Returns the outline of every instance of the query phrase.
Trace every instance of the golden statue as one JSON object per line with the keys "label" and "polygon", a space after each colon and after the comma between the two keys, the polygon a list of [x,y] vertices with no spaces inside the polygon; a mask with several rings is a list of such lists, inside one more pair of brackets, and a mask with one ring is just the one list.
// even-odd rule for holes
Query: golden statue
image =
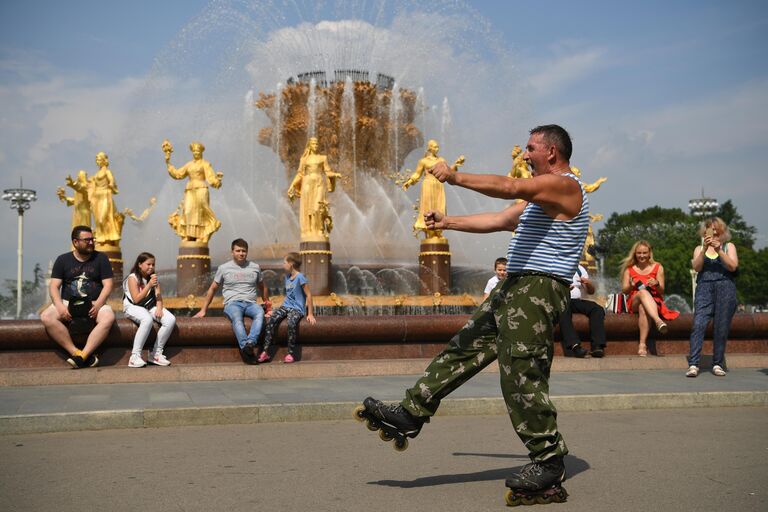
{"label": "golden statue", "polygon": [[[416,184],[424,174],[420,196],[418,212],[413,227],[414,234],[418,237],[418,232],[423,232],[426,239],[437,238],[442,240],[442,230],[428,230],[423,216],[430,211],[435,211],[446,214],[446,203],[444,185],[431,174],[426,171],[434,166],[439,162],[445,162],[443,158],[438,156],[439,144],[434,140],[429,140],[426,151],[423,158],[419,160],[416,169],[412,174],[403,184],[403,189],[407,190],[410,186]],[[464,156],[460,156],[451,168],[455,171],[465,162]]]}
{"label": "golden statue", "polygon": [[519,145],[514,145],[511,155],[513,159],[513,166],[507,176],[511,178],[519,178],[524,179],[531,178],[532,174],[529,169],[527,162],[523,158],[523,151]]}
{"label": "golden statue", "polygon": [[113,200],[113,196],[119,193],[115,180],[109,166],[109,160],[107,154],[100,151],[96,156],[96,163],[99,169],[89,180],[89,199],[94,221],[94,236],[96,240],[96,248],[100,250],[119,250],[122,229],[124,221],[124,215],[118,211]]}
{"label": "golden statue", "polygon": [[215,216],[209,205],[209,194],[208,185],[217,189],[221,187],[223,173],[214,171],[210,163],[203,159],[204,145],[199,142],[192,142],[189,146],[194,158],[177,170],[170,162],[173,147],[169,141],[165,140],[162,145],[168,172],[173,179],[179,180],[189,177],[185,190],[184,197],[177,211],[173,212],[168,219],[169,223],[176,233],[185,242],[202,245],[207,245],[210,238],[220,227],[221,223]]}
{"label": "golden statue", "polygon": [[89,187],[89,183],[86,171],[80,170],[75,181],[69,174],[65,180],[67,186],[73,189],[74,193],[72,197],[67,197],[63,187],[57,187],[57,195],[60,200],[68,206],[73,206],[72,218],[71,223],[72,227],[83,225],[91,227],[91,212],[90,201],[88,195]]}
{"label": "golden statue", "polygon": [[291,202],[296,198],[300,199],[299,217],[302,242],[313,241],[327,241],[333,225],[330,213],[330,205],[327,199],[327,195],[335,190],[337,179],[343,176],[333,171],[328,162],[327,156],[318,153],[318,139],[312,136],[307,142],[299,164],[298,170],[287,191],[287,195]]}
{"label": "golden statue", "polygon": [[144,210],[140,216],[136,216],[131,208],[126,208],[123,210],[123,214],[138,223],[142,222],[148,217],[149,213],[153,210],[155,206],[157,201],[155,197],[150,197],[150,206]]}
{"label": "golden statue", "polygon": [[[583,183],[584,188],[587,193],[591,193],[599,189],[602,183],[607,181],[607,177],[601,177],[593,183],[589,184]],[[571,172],[581,179],[581,170],[577,167],[571,167]]]}
{"label": "golden statue", "polygon": [[596,245],[595,237],[592,226],[593,223],[601,221],[604,217],[602,214],[590,214],[590,221],[584,246],[582,257],[582,261],[586,263],[585,267],[590,268],[595,266],[595,257],[589,250],[589,248]]}

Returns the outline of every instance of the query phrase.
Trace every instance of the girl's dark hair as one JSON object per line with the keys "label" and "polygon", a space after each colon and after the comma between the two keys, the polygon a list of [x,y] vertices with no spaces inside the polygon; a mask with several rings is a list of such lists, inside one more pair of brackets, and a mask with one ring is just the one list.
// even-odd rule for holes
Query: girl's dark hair
{"label": "girl's dark hair", "polygon": [[294,269],[299,270],[301,266],[301,257],[299,253],[293,252],[289,252],[285,257],[286,261],[290,263]]}
{"label": "girl's dark hair", "polygon": [[137,257],[135,262],[130,272],[131,274],[135,274],[140,283],[142,278],[140,271],[139,265],[143,263],[149,259],[156,259],[154,255],[148,252],[141,252]]}

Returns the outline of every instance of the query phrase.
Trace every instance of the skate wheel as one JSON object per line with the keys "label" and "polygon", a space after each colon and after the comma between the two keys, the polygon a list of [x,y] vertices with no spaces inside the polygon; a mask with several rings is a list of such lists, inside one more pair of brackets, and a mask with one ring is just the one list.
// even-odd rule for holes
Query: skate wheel
{"label": "skate wheel", "polygon": [[521,497],[520,500],[521,504],[527,506],[533,505],[537,503],[537,497]]}
{"label": "skate wheel", "polygon": [[364,419],[363,412],[365,411],[365,407],[362,405],[358,405],[353,411],[353,418],[358,421],[360,422],[364,421],[365,417]]}
{"label": "skate wheel", "polygon": [[392,441],[393,437],[383,430],[379,430],[379,436],[381,440],[387,442]]}
{"label": "skate wheel", "polygon": [[547,504],[553,502],[551,501],[556,501],[553,499],[551,500],[544,496],[538,496],[535,498],[535,502],[538,504]]}
{"label": "skate wheel", "polygon": [[366,420],[366,427],[371,431],[376,431],[378,430],[378,426],[374,425],[370,420]]}
{"label": "skate wheel", "polygon": [[396,440],[393,446],[396,451],[400,452],[405,451],[408,447],[408,440],[409,439],[405,438],[401,440]]}
{"label": "skate wheel", "polygon": [[520,505],[520,501],[518,497],[516,496],[512,490],[508,490],[505,495],[505,501],[507,505],[508,506],[512,506],[512,507]]}

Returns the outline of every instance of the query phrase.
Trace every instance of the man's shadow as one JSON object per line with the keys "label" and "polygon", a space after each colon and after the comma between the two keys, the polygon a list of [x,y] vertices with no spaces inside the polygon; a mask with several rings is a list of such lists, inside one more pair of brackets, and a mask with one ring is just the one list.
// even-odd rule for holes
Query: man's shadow
{"label": "man's shadow", "polygon": [[[524,464],[507,468],[500,468],[470,473],[448,474],[421,477],[413,480],[383,480],[367,482],[368,484],[403,488],[413,488],[443,485],[496,480],[504,480],[521,469]],[[566,475],[571,477],[591,468],[585,460],[569,455],[565,457]],[[455,452],[453,456],[466,456],[496,458],[521,459],[528,461],[527,455],[502,454],[474,453],[467,453]]]}

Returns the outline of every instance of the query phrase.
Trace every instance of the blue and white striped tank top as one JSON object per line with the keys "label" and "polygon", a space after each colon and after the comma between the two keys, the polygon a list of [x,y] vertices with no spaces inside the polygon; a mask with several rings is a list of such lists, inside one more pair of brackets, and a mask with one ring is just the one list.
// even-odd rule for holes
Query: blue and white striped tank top
{"label": "blue and white striped tank top", "polygon": [[573,173],[562,174],[578,182],[582,191],[582,204],[579,213],[570,220],[556,220],[546,214],[540,206],[533,203],[528,204],[521,215],[519,225],[509,244],[507,255],[507,273],[516,273],[530,271],[549,273],[565,280],[570,281],[575,273],[582,254],[589,224],[589,206],[587,195],[580,180]]}

